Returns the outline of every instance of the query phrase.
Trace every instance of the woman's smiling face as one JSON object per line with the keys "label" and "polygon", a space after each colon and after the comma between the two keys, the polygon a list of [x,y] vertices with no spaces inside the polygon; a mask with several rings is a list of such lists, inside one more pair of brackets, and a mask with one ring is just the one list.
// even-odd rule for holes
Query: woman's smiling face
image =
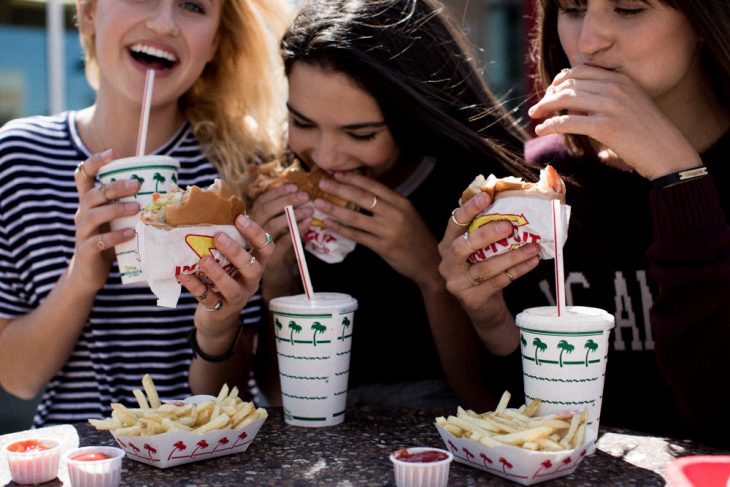
{"label": "woman's smiling face", "polygon": [[350,78],[342,73],[317,67],[301,62],[295,62],[288,77],[289,89],[289,147],[308,164],[314,164],[328,171],[349,171],[363,168],[369,176],[376,177],[389,171],[397,162],[400,151],[386,123],[377,101]]}

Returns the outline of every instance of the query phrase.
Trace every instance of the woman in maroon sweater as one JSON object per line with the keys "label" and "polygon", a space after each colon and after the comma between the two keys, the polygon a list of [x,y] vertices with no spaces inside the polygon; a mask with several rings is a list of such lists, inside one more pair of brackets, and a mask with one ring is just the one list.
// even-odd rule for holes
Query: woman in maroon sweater
{"label": "woman in maroon sweater", "polygon": [[[724,384],[730,372],[726,351],[730,336],[730,195],[717,190],[730,176],[727,158],[730,153],[730,4],[723,2],[636,0],[540,0],[541,21],[534,52],[545,94],[529,111],[530,117],[541,121],[534,130],[539,137],[527,145],[526,159],[551,164],[578,183],[567,192],[573,211],[565,252],[567,304],[602,307],[615,315],[617,329],[612,333],[601,423],[667,434],[688,434],[703,441],[730,445],[730,423],[722,419],[730,401],[730,389]],[[524,259],[525,248],[470,266],[463,261],[470,251],[458,224],[469,220],[491,203],[485,198],[471,200],[456,212],[439,247],[443,258],[440,269],[449,289],[459,298],[482,338],[510,328],[517,337],[512,314],[523,307],[553,303],[551,264],[538,266],[536,259]],[[471,244],[483,246],[504,236],[494,225],[486,225],[470,237]]]}

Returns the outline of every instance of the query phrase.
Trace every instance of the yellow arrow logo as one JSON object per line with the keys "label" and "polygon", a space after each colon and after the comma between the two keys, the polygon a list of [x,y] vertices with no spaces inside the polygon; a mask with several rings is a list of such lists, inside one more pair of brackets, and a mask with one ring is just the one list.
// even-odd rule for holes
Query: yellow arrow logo
{"label": "yellow arrow logo", "polygon": [[472,232],[476,230],[480,227],[490,222],[506,220],[512,222],[515,227],[523,226],[529,224],[524,214],[517,215],[513,214],[487,214],[476,217],[469,226],[469,232]]}
{"label": "yellow arrow logo", "polygon": [[189,234],[185,236],[185,242],[198,257],[201,258],[205,256],[212,256],[212,251],[215,247],[212,236]]}

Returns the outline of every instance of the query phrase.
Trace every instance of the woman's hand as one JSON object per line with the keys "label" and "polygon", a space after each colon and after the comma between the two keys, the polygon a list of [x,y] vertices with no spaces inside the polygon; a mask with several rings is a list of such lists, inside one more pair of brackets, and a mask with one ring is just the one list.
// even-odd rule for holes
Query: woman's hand
{"label": "woman's hand", "polygon": [[429,280],[437,276],[436,269],[438,263],[437,242],[428,228],[409,200],[403,197],[384,185],[368,177],[351,172],[336,172],[333,179],[326,179],[320,182],[320,188],[324,191],[352,202],[366,212],[355,211],[335,205],[328,201],[319,199],[314,202],[316,208],[329,216],[324,222],[326,226],[341,235],[371,249],[387,262],[396,272],[414,281],[421,287],[433,282]]}
{"label": "woman's hand", "polygon": [[93,295],[106,284],[111,266],[115,258],[114,246],[135,238],[135,228],[110,231],[109,224],[114,219],[136,215],[139,210],[139,204],[135,202],[112,202],[116,199],[126,196],[134,195],[139,189],[139,182],[135,180],[118,181],[105,185],[95,185],[94,177],[101,167],[112,161],[112,151],[107,151],[95,154],[79,165],[74,175],[75,181],[79,196],[79,206],[74,218],[76,230],[76,239],[74,255],[69,268],[69,278],[77,285],[76,289],[84,289]]}
{"label": "woman's hand", "polygon": [[271,235],[276,245],[276,249],[269,262],[264,275],[265,297],[290,294],[293,282],[296,286],[299,280],[296,274],[297,266],[293,246],[285,213],[285,206],[292,205],[295,209],[294,213],[300,233],[303,234],[310,225],[313,212],[313,208],[309,205],[302,207],[309,199],[309,195],[303,191],[299,191],[295,184],[287,184],[261,194],[254,202],[249,212],[249,217]]}
{"label": "woman's hand", "polygon": [[[663,113],[646,92],[627,75],[623,73],[586,65],[580,65],[568,70],[564,70],[557,75],[541,100],[529,109],[529,116],[534,119],[547,119],[535,127],[536,134],[541,135],[557,133],[586,135],[611,150],[616,157],[650,180],[667,174],[701,165],[699,155],[671,120]],[[559,116],[556,112],[565,112]]]}
{"label": "woman's hand", "polygon": [[480,193],[466,202],[463,206],[454,212],[438,248],[442,259],[439,268],[439,272],[446,282],[446,287],[459,301],[482,336],[494,326],[500,325],[509,313],[503,299],[502,290],[514,280],[524,275],[537,266],[539,248],[537,244],[530,244],[471,265],[466,259],[475,251],[507,237],[513,233],[512,225],[505,221],[498,221],[485,224],[470,234],[466,232],[469,223],[492,203],[488,193]]}
{"label": "woman's hand", "polygon": [[[257,290],[266,265],[275,250],[275,246],[270,235],[248,217],[240,215],[236,218],[235,227],[252,248],[247,251],[225,233],[219,233],[213,238],[216,248],[236,269],[229,275],[217,261],[208,255],[200,260],[200,269],[213,283],[217,291],[210,288],[202,281],[193,275],[180,275],[179,279],[182,285],[196,297],[200,302],[196,310],[194,319],[198,338],[200,344],[220,341],[229,345],[232,336],[238,328],[240,312]],[[207,351],[217,347],[202,347]]]}

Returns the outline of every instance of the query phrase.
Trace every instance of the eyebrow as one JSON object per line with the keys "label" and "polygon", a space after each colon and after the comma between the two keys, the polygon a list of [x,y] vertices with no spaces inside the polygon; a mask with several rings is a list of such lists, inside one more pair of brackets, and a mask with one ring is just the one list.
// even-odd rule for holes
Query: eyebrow
{"label": "eyebrow", "polygon": [[[366,128],[378,128],[386,126],[386,124],[384,120],[380,121],[372,121],[349,124],[340,127],[346,130],[354,130]],[[299,118],[300,118],[309,123],[316,124],[315,122],[304,115],[300,112],[295,109],[288,103],[286,105],[289,111]]]}

